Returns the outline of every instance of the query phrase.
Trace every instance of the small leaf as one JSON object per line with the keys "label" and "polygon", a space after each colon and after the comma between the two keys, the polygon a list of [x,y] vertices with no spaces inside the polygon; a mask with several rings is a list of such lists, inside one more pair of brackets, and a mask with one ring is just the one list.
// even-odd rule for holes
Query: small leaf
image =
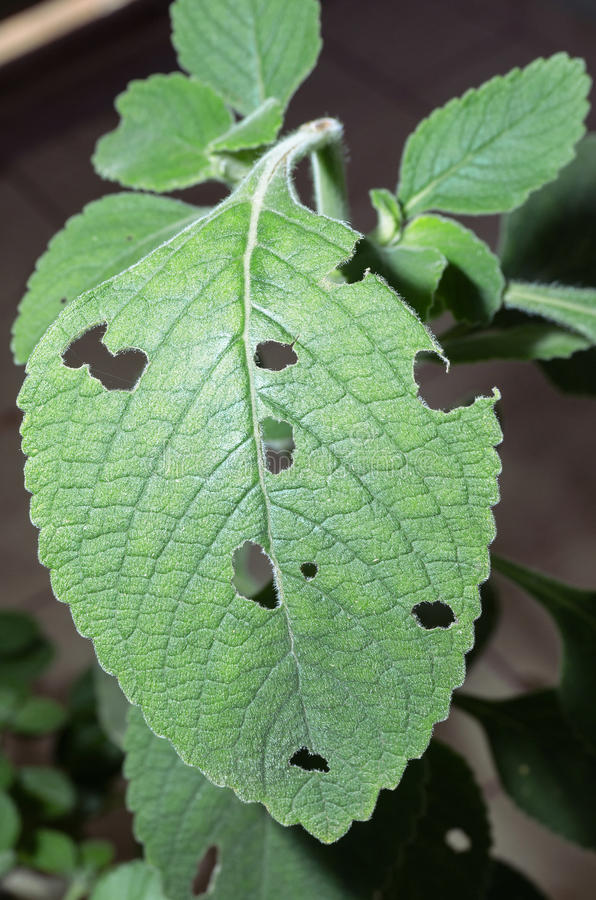
{"label": "small leaf", "polygon": [[232,4],[222,3],[218,0],[176,0],[171,9],[174,43],[181,67],[215,89],[235,109],[244,115],[253,112],[268,98],[276,98],[284,107],[296,89],[314,67],[320,50],[319,4],[314,0],[271,0],[259,6],[251,0],[237,0]]}
{"label": "small leaf", "polygon": [[19,769],[18,776],[19,787],[40,807],[42,815],[47,818],[60,818],[73,810],[76,802],[76,793],[71,781],[63,772],[55,768],[44,766],[24,766]]}
{"label": "small leaf", "polygon": [[494,568],[511,580],[537,600],[553,618],[559,631],[563,646],[563,655],[559,691],[562,708],[571,722],[596,750],[596,707],[594,700],[596,693],[596,665],[594,655],[596,643],[596,592],[575,588],[497,556],[492,556]]}
{"label": "small leaf", "polygon": [[377,244],[386,245],[398,239],[402,224],[402,213],[397,198],[388,189],[370,189],[369,194],[373,206],[377,213],[378,222],[374,232],[374,239]]}
{"label": "small leaf", "polygon": [[514,68],[506,77],[498,76],[435,111],[421,123],[407,141],[401,166],[398,194],[408,216],[431,209],[464,214],[494,213],[509,210],[523,203],[529,193],[555,177],[560,169],[573,158],[573,148],[584,132],[583,121],[588,110],[587,96],[590,86],[583,61],[560,52],[548,59],[538,59],[522,70]]}
{"label": "small leaf", "polygon": [[79,863],[84,867],[93,871],[98,871],[108,866],[112,862],[115,855],[115,847],[110,841],[102,839],[88,839],[81,842],[78,849],[79,855]]}
{"label": "small leaf", "polygon": [[561,712],[557,693],[552,690],[544,690],[509,700],[493,701],[457,694],[457,706],[478,719],[486,732],[503,787],[520,808],[555,832],[584,847],[596,849],[596,828],[593,799],[596,794],[596,756],[578,739]]}
{"label": "small leaf", "polygon": [[51,829],[39,829],[34,836],[34,847],[33,852],[27,855],[27,861],[30,866],[43,872],[56,875],[68,875],[75,870],[77,863],[77,848],[72,839],[65,833]]}
{"label": "small leaf", "polygon": [[590,133],[577,146],[575,159],[559,173],[558,178],[531,195],[523,206],[503,218],[500,245],[503,270],[508,278],[547,284],[555,282],[580,287],[596,287],[596,255],[593,250],[596,245],[596,135]]}
{"label": "small leaf", "polygon": [[[18,693],[25,689],[25,685],[39,677],[53,659],[53,647],[41,632],[36,622],[29,616],[11,611],[1,611],[0,616],[0,685],[10,692],[14,688]],[[0,709],[3,704],[0,699]]]}
{"label": "small leaf", "polygon": [[211,142],[210,149],[212,153],[230,153],[242,150],[260,147],[272,143],[275,139],[283,123],[283,108],[278,100],[270,98],[245,118],[234,123],[228,131]]}
{"label": "small leaf", "polygon": [[509,864],[499,860],[494,860],[491,865],[490,874],[490,879],[486,895],[486,900],[503,900],[507,898],[511,900],[547,900],[546,896],[520,872]]}
{"label": "small leaf", "polygon": [[118,898],[129,900],[169,900],[163,893],[158,872],[144,862],[137,860],[119,866],[101,877],[90,896],[90,900],[114,900]]}
{"label": "small leaf", "polygon": [[0,752],[0,791],[3,791],[10,787],[14,779],[14,766],[1,749]]}
{"label": "small leaf", "polygon": [[116,108],[122,119],[116,130],[101,138],[92,159],[97,172],[104,177],[130,187],[161,191],[167,191],[188,186],[218,176],[218,170],[210,158],[208,149],[210,142],[229,131],[233,119],[223,100],[209,87],[186,77],[179,72],[168,75],[154,75],[143,81],[133,81],[124,93],[116,99]]}
{"label": "small leaf", "polygon": [[64,708],[51,698],[39,697],[30,697],[20,705],[11,723],[11,729],[18,734],[36,736],[50,733],[57,730],[64,722],[66,714]]}
{"label": "small leaf", "polygon": [[580,335],[547,323],[538,322],[516,325],[502,329],[476,330],[443,339],[443,350],[452,364],[483,362],[492,359],[532,361],[533,360],[549,360],[557,358],[568,358],[577,352],[591,346],[589,341]]}
{"label": "small leaf", "polygon": [[104,197],[87,205],[81,213],[69,219],[64,228],[52,239],[47,250],[38,261],[19,309],[19,314],[14,324],[12,349],[17,363],[25,363],[34,346],[63,309],[73,298],[132,265],[152,250],[208,211],[173,199],[133,193],[119,193]]}
{"label": "small leaf", "polygon": [[100,666],[96,665],[93,670],[94,685],[97,699],[97,712],[99,721],[106,734],[117,747],[122,748],[125,734],[129,704],[121,690],[116,679],[103,670]]}
{"label": "small leaf", "polygon": [[12,799],[5,793],[0,791],[0,853],[12,849],[15,845],[21,829],[21,823],[19,813]]}
{"label": "small leaf", "polygon": [[485,804],[481,793],[465,760],[451,749],[437,741],[433,741],[425,756],[431,774],[427,789],[427,805],[425,813],[418,822],[413,840],[402,848],[388,896],[410,900],[425,900],[435,897],[445,900],[475,900],[483,897],[489,874],[490,831]]}
{"label": "small leaf", "polygon": [[442,277],[439,287],[439,293],[457,320],[485,323],[491,319],[500,306],[505,285],[498,258],[490,251],[489,247],[471,231],[456,221],[441,216],[423,215],[414,219],[404,230],[402,243],[407,246],[435,248],[447,259],[448,266]]}
{"label": "small leaf", "polygon": [[540,285],[521,282],[509,282],[503,303],[506,307],[541,316],[576,332],[589,340],[592,344],[596,343],[596,289],[584,289],[561,286]]}
{"label": "small leaf", "polygon": [[[333,119],[304,125],[263,156],[247,180],[215,210],[125,272],[72,302],[33,352],[20,401],[27,410],[23,431],[33,520],[43,528],[39,555],[51,568],[55,595],[70,603],[79,631],[94,638],[100,664],[117,676],[128,699],[141,706],[151,728],[171,740],[179,754],[216,783],[233,787],[242,799],[262,801],[284,825],[299,822],[326,842],[340,838],[354,818],[369,818],[380,789],[397,785],[408,761],[426,749],[434,722],[446,716],[452,689],[461,682],[479,608],[478,586],[487,576],[499,461],[493,447],[501,439],[490,396],[444,414],[421,403],[412,366],[418,351],[441,351],[421,323],[380,280],[372,276],[355,285],[336,284],[326,277],[351,252],[358,235],[343,223],[314,214],[298,203],[288,178],[295,160],[341,134]],[[146,355],[148,363],[134,390],[108,389],[84,367],[72,369],[62,363],[68,344],[101,323],[107,323],[103,344],[112,356],[131,346]],[[271,609],[239,595],[232,582],[234,551],[247,540],[259,545],[269,558],[278,601]],[[277,473],[269,470],[261,423],[270,418],[290,425],[295,446],[292,465]],[[451,628],[422,629],[412,609],[439,600],[449,609]],[[260,365],[256,348],[272,341],[291,349],[296,360],[282,369]],[[300,566],[315,562],[317,575],[307,580]]]}

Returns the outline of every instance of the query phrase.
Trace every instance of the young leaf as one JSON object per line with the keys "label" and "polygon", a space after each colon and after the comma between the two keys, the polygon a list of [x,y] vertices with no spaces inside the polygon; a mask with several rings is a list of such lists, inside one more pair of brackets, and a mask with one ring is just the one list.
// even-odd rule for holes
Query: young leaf
{"label": "young leaf", "polygon": [[521,809],[555,832],[578,844],[592,849],[596,848],[596,823],[594,817],[593,798],[596,794],[596,756],[575,734],[562,714],[556,690],[545,690],[508,700],[493,701],[457,694],[457,706],[477,718],[486,731],[496,765],[504,788]]}
{"label": "young leaf", "polygon": [[16,844],[21,828],[20,815],[12,799],[4,792],[0,790],[0,853],[9,850]]}
{"label": "young leaf", "polygon": [[479,900],[483,897],[489,874],[490,831],[485,804],[481,793],[467,764],[462,757],[443,744],[433,740],[425,757],[430,770],[430,779],[427,789],[427,807],[424,815],[419,821],[412,841],[401,848],[398,864],[387,896],[412,900],[426,900],[435,896],[445,900]]}
{"label": "young leaf", "polygon": [[62,875],[70,874],[75,870],[77,862],[77,849],[72,839],[65,833],[52,829],[39,829],[34,836],[34,850],[26,856],[28,864],[34,868],[49,874]]}
{"label": "young leaf", "polygon": [[596,289],[583,289],[564,286],[554,286],[540,285],[521,282],[510,282],[505,293],[504,303],[506,307],[541,316],[580,334],[589,340],[592,344],[596,343]]}
{"label": "young leaf", "polygon": [[[16,695],[25,690],[25,685],[39,677],[53,659],[53,647],[42,633],[37,624],[30,616],[7,610],[0,612],[0,684],[4,690]],[[0,701],[0,720],[2,717],[2,705]]]}
{"label": "young leaf", "polygon": [[563,646],[563,657],[559,691],[561,704],[571,723],[596,750],[596,707],[594,701],[596,694],[596,666],[594,658],[594,648],[596,644],[596,592],[577,589],[552,579],[540,573],[493,555],[493,567],[525,590],[541,604],[553,618],[559,630]]}
{"label": "young leaf", "polygon": [[211,846],[217,848],[216,868],[209,885],[209,894],[221,900],[239,897],[259,897],[265,900],[291,896],[295,900],[315,896],[324,900],[358,900],[384,884],[389,870],[395,866],[400,846],[411,837],[414,826],[424,807],[426,768],[423,760],[410,764],[397,792],[382,792],[372,822],[354,824],[348,835],[332,847],[323,847],[298,828],[284,828],[278,825],[261,805],[241,803],[230,790],[215,787],[196,769],[184,765],[168,741],[155,736],[145,724],[140,709],[131,708],[125,743],[126,755],[125,773],[129,781],[127,803],[135,815],[135,834],[144,843],[147,859],[160,871],[165,891],[171,900],[190,900],[200,864]]}
{"label": "young leaf", "polygon": [[0,749],[0,791],[3,791],[10,787],[14,779],[14,766],[5,754]]}
{"label": "young leaf", "polygon": [[583,62],[560,52],[548,59],[538,59],[522,70],[514,69],[508,75],[495,77],[478,89],[471,90],[436,110],[420,124],[407,141],[401,165],[398,195],[408,217],[432,209],[464,214],[480,214],[507,211],[523,203],[529,193],[554,178],[560,169],[572,159],[574,146],[584,133],[583,121],[588,110],[587,95],[591,84]]}
{"label": "young leaf", "polygon": [[37,262],[36,270],[29,280],[27,292],[21,303],[13,329],[12,349],[17,363],[25,364],[34,346],[70,300],[127,268],[208,211],[173,199],[134,193],[120,193],[104,197],[87,205],[81,213],[70,218],[63,229],[52,239],[47,250]]}
{"label": "young leaf", "polygon": [[76,795],[74,787],[70,780],[61,770],[47,766],[22,766],[18,772],[18,784],[20,789],[39,806],[43,816],[47,818],[60,818],[73,810],[76,802]]}
{"label": "young leaf", "polygon": [[449,264],[441,279],[439,292],[456,319],[471,322],[487,323],[491,319],[500,306],[505,285],[498,258],[490,251],[489,247],[472,232],[456,221],[441,216],[423,215],[413,220],[404,230],[402,243],[407,246],[436,249],[444,256]]}
{"label": "young leaf", "polygon": [[596,287],[596,255],[593,250],[596,243],[596,135],[590,133],[577,146],[575,159],[561,171],[557,179],[531,195],[522,207],[502,218],[501,245],[500,252],[503,270],[508,278],[548,284],[554,282],[580,287]]}
{"label": "young leaf", "polygon": [[19,734],[33,736],[46,734],[57,730],[63,723],[65,719],[65,710],[61,705],[51,698],[39,697],[30,697],[21,704],[15,714],[10,725],[11,730]]}
{"label": "young leaf", "polygon": [[567,331],[553,324],[536,322],[517,325],[502,329],[475,330],[443,339],[443,349],[452,364],[484,362],[491,359],[514,360],[549,360],[557,358],[568,358],[577,352],[591,346],[591,342],[577,333]]}
{"label": "young leaf", "polygon": [[[288,178],[294,161],[340,134],[337,122],[324,120],[306,125],[266,154],[239,188],[214,211],[125,272],[72,302],[32,353],[20,402],[27,413],[23,428],[33,520],[41,527],[40,557],[51,568],[55,595],[70,604],[80,632],[93,637],[101,664],[118,677],[128,699],[141,705],[152,730],[169,738],[182,758],[246,800],[260,800],[284,825],[299,822],[326,842],[339,838],[353,819],[369,817],[380,788],[397,785],[408,759],[419,756],[428,744],[433,723],[446,715],[452,689],[460,683],[478,609],[478,586],[487,576],[499,460],[493,447],[501,439],[491,397],[445,413],[422,404],[412,372],[416,352],[440,350],[422,324],[377,277],[355,284],[337,284],[325,276],[350,254],[358,235],[343,223],[315,215],[297,202]],[[111,355],[136,347],[148,361],[133,390],[108,390],[86,367],[68,368],[61,359],[72,340],[106,322],[104,346]],[[235,551],[248,540],[261,546],[269,557],[278,605],[268,609],[239,595],[233,585]],[[293,428],[294,464],[277,475],[269,471],[260,427],[270,417]],[[262,368],[259,347],[277,341],[284,353],[283,367]],[[427,608],[444,612],[442,627],[424,627]],[[314,578],[304,575],[303,564],[315,565]]]}
{"label": "young leaf", "polygon": [[120,898],[127,900],[171,900],[171,898],[166,898],[163,892],[158,872],[141,860],[137,860],[119,866],[102,876],[99,880],[90,896],[90,900],[114,900]]}
{"label": "young leaf", "polygon": [[491,865],[489,884],[486,895],[486,900],[503,900],[503,898],[511,898],[511,900],[547,900],[546,896],[518,870],[500,860],[494,860]]}
{"label": "young leaf", "polygon": [[388,189],[370,189],[369,194],[373,206],[377,213],[378,222],[373,235],[377,244],[386,245],[397,239],[402,225],[402,212],[396,197]]}
{"label": "young leaf", "polygon": [[318,0],[268,0],[257,5],[253,0],[236,0],[232,5],[216,0],[177,0],[172,6],[173,41],[181,67],[215,89],[235,109],[244,115],[253,112],[268,98],[276,98],[284,106],[315,65],[321,47]]}
{"label": "young leaf", "polygon": [[117,129],[99,140],[93,159],[94,166],[99,174],[125,186],[166,192],[220,176],[220,172],[210,153],[210,143],[228,132],[233,124],[233,119],[222,98],[206,85],[202,85],[180,73],[168,75],[154,75],[143,81],[133,81],[125,92],[116,99],[116,108],[122,119]]}
{"label": "young leaf", "polygon": [[248,116],[234,123],[228,131],[211,142],[210,149],[213,153],[231,153],[247,149],[255,148],[272,143],[275,139],[283,123],[283,109],[279,101],[271,98],[266,101]]}

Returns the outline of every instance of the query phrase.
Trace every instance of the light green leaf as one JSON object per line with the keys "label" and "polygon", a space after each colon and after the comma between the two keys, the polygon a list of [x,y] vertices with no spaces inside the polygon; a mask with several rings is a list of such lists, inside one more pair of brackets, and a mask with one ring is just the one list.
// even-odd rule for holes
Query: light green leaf
{"label": "light green leaf", "polygon": [[401,244],[412,247],[433,248],[439,251],[446,259],[449,265],[443,275],[439,287],[439,293],[457,320],[485,323],[491,319],[500,306],[505,285],[498,258],[490,251],[489,247],[472,232],[456,221],[441,216],[423,215],[413,220],[404,231]]}
{"label": "light green leaf", "polygon": [[121,117],[119,128],[99,139],[92,162],[100,175],[127,186],[159,191],[168,191],[218,177],[220,173],[209,152],[209,143],[229,131],[233,123],[233,119],[223,100],[209,87],[186,77],[179,72],[168,75],[154,75],[143,81],[133,81],[116,100],[116,108]]}
{"label": "light green leaf", "polygon": [[66,715],[64,708],[53,699],[42,697],[29,697],[20,705],[11,722],[11,730],[19,734],[33,736],[46,734],[57,730],[64,723]]}
{"label": "light green leaf", "polygon": [[562,357],[567,358],[573,354],[590,346],[590,341],[580,335],[547,323],[538,322],[516,325],[501,329],[477,330],[451,337],[446,337],[443,341],[444,352],[452,364],[472,363],[483,362],[491,359],[514,360],[549,360]]}
{"label": "light green leaf", "polygon": [[382,245],[388,244],[398,239],[402,224],[402,212],[396,196],[386,189],[370,189],[369,194],[371,202],[377,213],[378,221],[374,234],[375,242]]}
{"label": "light green leaf", "polygon": [[[490,397],[445,413],[422,404],[412,372],[415,353],[439,349],[422,323],[373,275],[356,285],[336,284],[325,277],[350,253],[358,235],[342,223],[316,215],[297,203],[287,178],[297,157],[338,136],[341,126],[326,119],[303,127],[266,154],[240,188],[210,214],[124,273],[72,302],[33,352],[20,401],[27,414],[23,430],[33,520],[41,527],[40,557],[50,567],[56,597],[71,604],[78,630],[94,639],[101,665],[117,676],[129,700],[141,706],[153,731],[169,738],[183,759],[247,800],[260,800],[284,825],[299,822],[325,842],[339,838],[354,818],[368,818],[381,788],[396,786],[408,761],[426,749],[434,722],[446,716],[452,689],[461,682],[479,608],[477,585],[487,578],[499,462],[493,447],[501,438]],[[83,367],[71,370],[61,359],[71,341],[103,321],[109,324],[103,342],[112,354],[133,346],[146,354],[148,363],[134,390],[108,390]],[[270,557],[279,606],[267,609],[235,593],[233,553],[248,540],[261,545]],[[293,465],[277,476],[268,471],[260,426],[268,417],[291,424],[296,447]],[[269,340],[291,349],[296,363],[275,372],[255,365],[255,351]],[[447,628],[423,628],[424,604],[443,603]],[[302,573],[304,563],[316,565],[314,578]]]}
{"label": "light green leaf", "polygon": [[126,776],[129,781],[127,801],[135,816],[135,834],[144,843],[147,859],[161,871],[165,891],[171,900],[190,900],[200,861],[210,847],[217,846],[217,867],[210,884],[210,895],[220,900],[239,897],[275,900],[279,897],[307,900],[314,896],[323,900],[357,900],[384,884],[389,869],[395,865],[400,846],[411,837],[414,825],[424,806],[425,764],[418,761],[410,764],[397,792],[382,792],[372,823],[354,823],[346,837],[332,847],[323,847],[298,828],[284,828],[278,825],[261,805],[241,803],[230,790],[214,787],[198,770],[184,765],[167,740],[155,736],[146,725],[139,710],[132,707],[126,739]]}
{"label": "light green leaf", "polygon": [[398,242],[386,245],[378,244],[372,236],[361,239],[354,256],[342,269],[343,274],[352,282],[360,280],[368,268],[379,275],[404,298],[424,321],[428,316],[440,281],[448,262],[440,251],[434,248],[410,247]]}
{"label": "light green leaf", "polygon": [[490,879],[486,896],[486,900],[503,900],[503,898],[510,898],[510,900],[547,900],[546,896],[518,870],[499,860],[495,860],[491,866]]}
{"label": "light green leaf", "polygon": [[587,96],[590,86],[583,61],[560,52],[548,59],[538,59],[522,70],[514,68],[506,77],[499,76],[436,110],[420,124],[407,141],[401,165],[398,195],[408,216],[431,209],[464,214],[492,213],[510,210],[524,202],[529,193],[555,177],[560,169],[573,159],[573,147],[584,133],[583,121],[588,110]]}
{"label": "light green leaf", "polygon": [[391,889],[385,896],[410,900],[427,900],[434,897],[444,900],[478,900],[483,897],[489,874],[490,831],[485,804],[481,793],[465,760],[451,749],[434,740],[425,756],[430,772],[430,778],[427,789],[427,805],[425,813],[419,821],[412,841],[401,848],[398,865],[391,883]]}
{"label": "light green leaf", "polygon": [[163,894],[159,874],[151,867],[142,861],[138,860],[121,865],[100,878],[90,897],[90,900],[114,900],[118,898],[129,900],[170,900]]}
{"label": "light green leaf", "polygon": [[506,307],[541,316],[574,331],[588,339],[592,344],[596,343],[596,289],[582,289],[565,286],[554,286],[540,285],[521,282],[510,282],[505,293],[504,303]]}
{"label": "light green leaf", "polygon": [[278,100],[270,98],[245,118],[234,123],[228,131],[211,142],[210,149],[212,153],[230,153],[247,149],[255,148],[272,143],[275,139],[283,123],[283,108]]}
{"label": "light green leaf", "polygon": [[0,791],[0,853],[12,849],[16,843],[21,829],[21,823],[19,813],[13,801],[8,794]]}
{"label": "light green leaf", "polygon": [[19,787],[32,799],[39,805],[43,815],[47,818],[58,818],[72,811],[76,802],[76,795],[74,787],[70,780],[61,770],[47,766],[22,766],[18,772]]}
{"label": "light green leaf", "polygon": [[596,245],[596,135],[590,133],[577,146],[575,159],[561,171],[557,179],[531,195],[521,208],[502,218],[501,254],[503,270],[508,278],[548,284],[554,282],[580,287],[596,287],[596,255],[593,250]]}
{"label": "light green leaf", "polygon": [[557,692],[545,690],[508,700],[492,701],[456,694],[457,706],[478,719],[486,732],[503,787],[520,808],[555,832],[585,847],[596,848],[596,824],[593,799],[596,794],[596,756],[576,736],[561,711]]}
{"label": "light green leaf", "polygon": [[100,870],[108,866],[112,861],[115,855],[115,847],[110,841],[102,839],[88,839],[82,841],[78,849],[79,861],[82,866],[89,870],[95,871]]}
{"label": "light green leaf", "polygon": [[518,585],[536,599],[554,619],[560,633],[563,646],[563,655],[559,691],[562,707],[574,727],[596,748],[596,665],[594,655],[596,643],[596,592],[578,589],[555,580],[540,573],[493,555],[493,567]]}
{"label": "light green leaf", "polygon": [[97,701],[97,713],[99,721],[103,729],[110,739],[117,747],[122,748],[126,729],[126,724],[129,706],[128,702],[122,692],[116,679],[104,671],[100,666],[96,665],[93,670],[94,685]]}
{"label": "light green leaf", "polygon": [[245,115],[255,110],[268,98],[277,98],[284,107],[296,89],[314,67],[321,47],[318,0],[236,0],[232,5],[216,0],[178,0],[172,6],[173,40],[181,66],[201,81],[212,86],[236,110]]}
{"label": "light green leaf", "polygon": [[51,829],[39,829],[34,836],[34,848],[32,853],[28,854],[27,861],[34,868],[49,874],[66,875],[74,871],[77,863],[77,847],[71,838],[65,833]]}
{"label": "light green leaf", "polygon": [[17,363],[25,363],[34,346],[70,300],[127,268],[192,222],[207,213],[206,209],[190,205],[177,200],[136,193],[120,193],[104,197],[87,205],[82,212],[69,219],[64,228],[52,239],[47,250],[37,262],[36,270],[30,279],[14,325],[12,349]]}

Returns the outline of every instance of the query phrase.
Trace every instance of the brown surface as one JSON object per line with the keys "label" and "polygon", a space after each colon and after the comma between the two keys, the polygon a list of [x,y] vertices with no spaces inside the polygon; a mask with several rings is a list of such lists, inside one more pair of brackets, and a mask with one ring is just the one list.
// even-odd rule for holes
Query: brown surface
{"label": "brown surface", "polygon": [[[337,115],[345,124],[350,153],[349,177],[355,224],[365,230],[372,222],[367,196],[368,187],[394,185],[400,150],[409,130],[438,102],[514,65],[562,49],[584,56],[596,76],[596,23],[539,0],[451,0],[418,0],[414,4],[383,0],[323,0],[326,45],[319,68],[290,105],[289,125],[323,114]],[[0,75],[3,166],[0,173],[2,272],[2,344],[7,349],[14,310],[34,261],[63,220],[94,197],[118,189],[95,176],[88,161],[97,137],[115,125],[112,98],[132,78],[175,68],[164,3],[146,1],[141,9],[85,32]],[[508,364],[464,367],[446,376],[437,366],[424,375],[422,393],[435,403],[499,386],[503,395],[502,500],[497,512],[498,551],[580,585],[594,585],[596,403],[586,399],[568,399],[554,391],[535,368]],[[23,372],[14,369],[7,351],[2,356],[1,440],[3,605],[32,610],[66,651],[51,674],[50,687],[58,688],[92,656],[88,643],[74,634],[68,610],[51,598],[47,574],[36,562],[36,536],[28,518],[14,402]],[[473,758],[480,781],[490,799],[497,851],[533,875],[554,900],[589,900],[596,877],[596,857],[565,844],[519,813],[501,793],[484,742],[475,726],[456,713],[437,730]],[[501,697],[555,679],[558,641],[550,623],[532,601],[503,584],[504,619],[492,644],[470,679],[469,690]],[[220,189],[208,186],[184,194],[206,203],[218,196]],[[478,220],[480,233],[495,238],[495,222]]]}

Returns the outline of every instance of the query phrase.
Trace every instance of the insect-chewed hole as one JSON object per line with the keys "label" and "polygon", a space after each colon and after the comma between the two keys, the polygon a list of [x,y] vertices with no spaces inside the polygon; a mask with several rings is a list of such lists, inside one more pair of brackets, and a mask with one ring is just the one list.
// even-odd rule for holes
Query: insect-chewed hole
{"label": "insect-chewed hole", "polygon": [[306,580],[311,580],[315,577],[318,572],[318,567],[316,563],[312,562],[306,562],[300,565],[301,572]]}
{"label": "insect-chewed hole", "polygon": [[132,390],[138,382],[148,362],[146,354],[141,350],[133,348],[122,350],[115,354],[111,353],[102,341],[108,326],[103,323],[90,329],[72,343],[62,354],[63,363],[70,368],[79,368],[87,363],[91,375],[102,383],[107,390]]}
{"label": "insect-chewed hole", "polygon": [[212,886],[215,871],[218,861],[218,849],[215,845],[211,845],[207,850],[200,860],[198,865],[196,874],[191,885],[192,896],[199,896],[207,894],[210,890]]}
{"label": "insect-chewed hole", "polygon": [[290,468],[293,463],[293,451],[295,447],[293,436],[293,427],[287,422],[267,417],[261,423],[261,432],[265,453],[266,469],[273,474],[277,475]]}
{"label": "insect-chewed hole", "polygon": [[467,852],[471,849],[472,843],[470,838],[466,832],[459,828],[451,828],[445,833],[444,838],[446,844],[454,853],[463,853]]}
{"label": "insect-chewed hole", "polygon": [[453,611],[449,605],[439,601],[432,602],[424,601],[413,607],[412,613],[422,627],[428,630],[439,628],[446,629],[450,627],[456,620]]}
{"label": "insect-chewed hole", "polygon": [[234,572],[232,583],[238,594],[246,599],[254,601],[264,608],[271,610],[280,605],[275,585],[272,561],[261,545],[250,541],[246,541],[235,550],[232,557]]}
{"label": "insect-chewed hole", "polygon": [[254,360],[257,367],[274,371],[280,371],[291,365],[296,365],[298,358],[294,348],[294,344],[284,343],[270,340],[258,343],[254,356]]}
{"label": "insect-chewed hole", "polygon": [[329,773],[329,767],[326,759],[317,753],[312,753],[304,746],[293,754],[290,760],[290,765],[298,767],[306,771],[317,771],[325,773]]}

